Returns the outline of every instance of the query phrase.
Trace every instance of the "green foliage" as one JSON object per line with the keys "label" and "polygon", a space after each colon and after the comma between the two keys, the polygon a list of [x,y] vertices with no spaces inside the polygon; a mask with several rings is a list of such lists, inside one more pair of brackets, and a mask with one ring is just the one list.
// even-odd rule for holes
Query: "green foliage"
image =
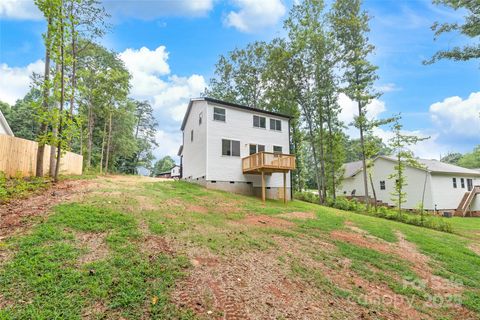
{"label": "green foliage", "polygon": [[[387,177],[394,181],[394,185],[395,187],[391,194],[393,203],[395,203],[398,209],[399,214],[401,215],[402,205],[406,200],[407,193],[404,191],[407,184],[405,170],[407,165],[421,169],[425,169],[414,157],[413,152],[407,149],[408,147],[416,144],[419,142],[429,139],[431,137],[420,137],[413,135],[407,135],[402,133],[402,127],[403,127],[399,121],[401,117],[396,117],[392,129],[394,135],[390,140],[390,144],[396,159],[396,163],[394,167],[394,172]],[[423,199],[422,201],[420,210],[423,212]]]}
{"label": "green foliage", "polygon": [[[443,59],[449,59],[457,61],[463,61],[480,58],[480,47],[478,42],[478,38],[480,34],[480,4],[474,0],[433,0],[434,4],[448,7],[456,11],[461,11],[464,18],[463,23],[456,22],[446,23],[435,22],[432,26],[436,41],[441,35],[454,32],[471,39],[473,43],[468,43],[462,46],[457,46],[447,50],[441,50],[434,54],[434,56],[429,60],[423,62],[426,64],[431,64]],[[476,38],[477,43],[474,42]]]}
{"label": "green foliage", "polygon": [[458,165],[467,168],[480,168],[480,145],[477,145],[471,153],[467,153],[462,156],[458,161]]}
{"label": "green foliage", "polygon": [[175,163],[175,162],[172,157],[168,156],[166,156],[156,162],[153,168],[152,175],[153,176],[159,175],[161,173],[169,171],[174,167]]}
{"label": "green foliage", "polygon": [[0,109],[4,115],[15,136],[21,138],[33,141],[36,141],[39,131],[39,127],[36,110],[34,108],[35,103],[38,103],[40,96],[40,92],[38,89],[32,88],[26,95],[25,97],[16,101],[15,105],[11,106],[5,103],[0,102]]}
{"label": "green foliage", "polygon": [[448,164],[458,165],[459,160],[462,158],[462,154],[460,153],[449,153],[445,156],[443,156],[440,160],[441,162],[450,163]]}
{"label": "green foliage", "polygon": [[[396,221],[412,225],[418,226],[450,233],[454,231],[451,224],[442,218],[426,214],[420,214],[409,212],[401,212],[404,214],[398,214],[398,212],[385,207],[379,207],[377,212],[367,209],[364,203],[362,203],[355,199],[350,199],[343,197],[337,197],[336,199],[328,198],[326,202],[326,205],[337,209],[359,213]],[[297,192],[293,195],[296,199],[312,203],[319,203],[319,199],[317,195],[312,192]]]}
{"label": "green foliage", "polygon": [[5,174],[0,171],[0,204],[8,201],[14,198],[21,198],[48,187],[49,183],[43,178],[34,177],[24,178],[20,175],[10,178],[6,178]]}

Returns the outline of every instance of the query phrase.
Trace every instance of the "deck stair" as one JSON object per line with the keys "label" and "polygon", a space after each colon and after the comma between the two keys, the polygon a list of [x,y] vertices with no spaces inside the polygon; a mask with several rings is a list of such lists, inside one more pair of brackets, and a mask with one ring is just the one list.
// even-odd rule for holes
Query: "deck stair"
{"label": "deck stair", "polygon": [[464,216],[470,211],[470,205],[472,204],[473,200],[477,194],[480,194],[480,186],[476,186],[470,191],[465,193],[456,211],[457,214]]}

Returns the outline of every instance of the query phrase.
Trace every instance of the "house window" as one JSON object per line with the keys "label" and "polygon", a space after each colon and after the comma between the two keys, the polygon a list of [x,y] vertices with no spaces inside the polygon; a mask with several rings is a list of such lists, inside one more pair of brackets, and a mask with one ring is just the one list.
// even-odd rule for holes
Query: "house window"
{"label": "house window", "polygon": [[199,125],[203,124],[202,123],[203,113],[200,113],[199,116]]}
{"label": "house window", "polygon": [[270,119],[270,129],[272,130],[281,131],[281,120],[274,119]]}
{"label": "house window", "polygon": [[226,110],[222,108],[214,107],[214,111],[213,118],[214,120],[219,121],[225,122],[226,120]]}
{"label": "house window", "polygon": [[193,142],[194,132],[195,131],[191,130],[191,142]]}
{"label": "house window", "polygon": [[380,190],[385,190],[386,189],[385,182],[386,181],[380,181]]}
{"label": "house window", "polygon": [[257,128],[261,128],[265,129],[266,127],[266,118],[261,116],[253,115],[253,126]]}
{"label": "house window", "polygon": [[461,183],[461,188],[463,188],[464,190],[465,186],[465,182],[464,178],[462,178],[460,179]]}
{"label": "house window", "polygon": [[281,155],[282,151],[282,147],[280,146],[273,146],[273,152],[276,153],[280,153]]}
{"label": "house window", "polygon": [[453,188],[457,188],[457,182],[456,178],[452,178],[453,186]]}
{"label": "house window", "polygon": [[471,191],[473,188],[473,180],[471,179],[467,179],[467,187],[468,191]]}
{"label": "house window", "polygon": [[222,155],[225,156],[234,156],[239,157],[240,155],[240,141],[230,140],[226,139],[222,139]]}
{"label": "house window", "polygon": [[250,144],[249,147],[249,154],[251,155],[256,153],[265,151],[265,147],[264,145]]}

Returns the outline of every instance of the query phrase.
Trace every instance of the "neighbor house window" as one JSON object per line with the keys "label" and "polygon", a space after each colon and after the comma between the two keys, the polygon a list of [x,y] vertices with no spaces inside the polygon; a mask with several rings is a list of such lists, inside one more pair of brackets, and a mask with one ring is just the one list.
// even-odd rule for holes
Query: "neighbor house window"
{"label": "neighbor house window", "polygon": [[261,116],[253,115],[253,126],[259,128],[266,128],[266,118]]}
{"label": "neighbor house window", "polygon": [[385,190],[386,189],[385,182],[386,181],[380,181],[380,190]]}
{"label": "neighbor house window", "polygon": [[272,130],[281,131],[281,120],[274,119],[270,119],[270,129]]}
{"label": "neighbor house window", "polygon": [[219,121],[225,122],[226,120],[226,110],[222,108],[214,107],[214,110],[213,119]]}
{"label": "neighbor house window", "polygon": [[194,132],[195,131],[191,130],[191,142],[193,142]]}
{"label": "neighbor house window", "polygon": [[202,123],[203,113],[200,113],[199,116],[199,125],[203,124]]}
{"label": "neighbor house window", "polygon": [[256,153],[265,151],[265,146],[263,145],[254,144],[250,144],[249,147],[249,154],[251,155]]}
{"label": "neighbor house window", "polygon": [[222,155],[225,156],[235,156],[239,157],[240,155],[240,141],[230,140],[226,139],[222,139]]}
{"label": "neighbor house window", "polygon": [[461,183],[461,188],[465,188],[465,182],[464,178],[462,178],[460,179]]}
{"label": "neighbor house window", "polygon": [[456,178],[452,178],[453,184],[453,188],[457,188],[457,182]]}
{"label": "neighbor house window", "polygon": [[471,179],[467,179],[467,187],[468,191],[471,191],[473,188],[473,180]]}
{"label": "neighbor house window", "polygon": [[276,153],[282,153],[282,147],[280,146],[273,146],[273,152]]}

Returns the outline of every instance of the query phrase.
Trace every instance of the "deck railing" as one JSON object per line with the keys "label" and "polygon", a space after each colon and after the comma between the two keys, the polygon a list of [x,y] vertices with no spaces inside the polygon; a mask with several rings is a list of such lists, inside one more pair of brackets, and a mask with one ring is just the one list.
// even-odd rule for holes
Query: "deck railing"
{"label": "deck railing", "polygon": [[242,166],[243,172],[247,172],[258,171],[265,169],[269,169],[273,171],[283,171],[294,170],[296,166],[295,160],[295,156],[290,154],[286,154],[267,152],[260,152],[251,155],[242,159]]}

